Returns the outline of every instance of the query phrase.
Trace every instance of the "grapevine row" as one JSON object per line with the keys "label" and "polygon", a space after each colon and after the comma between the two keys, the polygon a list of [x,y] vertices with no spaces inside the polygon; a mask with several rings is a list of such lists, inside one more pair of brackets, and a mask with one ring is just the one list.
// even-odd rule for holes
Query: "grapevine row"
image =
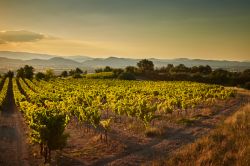
{"label": "grapevine row", "polygon": [[4,83],[3,86],[3,87],[0,92],[0,110],[2,110],[4,102],[5,102],[8,89],[9,82],[9,78],[6,78]]}

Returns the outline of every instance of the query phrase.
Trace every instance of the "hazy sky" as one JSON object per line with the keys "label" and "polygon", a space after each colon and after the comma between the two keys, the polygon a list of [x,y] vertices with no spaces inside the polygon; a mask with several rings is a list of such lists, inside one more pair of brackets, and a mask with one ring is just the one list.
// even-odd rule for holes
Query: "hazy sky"
{"label": "hazy sky", "polygon": [[98,57],[116,56],[121,57],[144,58],[154,57],[155,58],[191,58],[214,59],[241,60],[250,60],[250,0],[0,0],[0,50],[45,53],[63,55],[84,55]]}

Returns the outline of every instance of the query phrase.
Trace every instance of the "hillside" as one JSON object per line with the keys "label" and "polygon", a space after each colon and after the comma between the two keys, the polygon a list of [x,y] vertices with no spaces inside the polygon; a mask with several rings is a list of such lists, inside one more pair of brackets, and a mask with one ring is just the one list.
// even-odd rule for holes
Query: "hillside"
{"label": "hillside", "polygon": [[84,65],[82,66],[93,67],[95,68],[109,66],[119,68],[123,68],[127,66],[136,66],[137,62],[141,60],[139,59],[122,58],[113,57],[110,57],[106,58],[97,58],[86,61],[82,63]]}
{"label": "hillside", "polygon": [[73,60],[79,62],[85,62],[85,61],[93,59],[92,57],[84,56],[80,55],[76,55],[74,56],[65,56],[64,58]]}
{"label": "hillside", "polygon": [[27,60],[36,59],[49,59],[55,57],[56,57],[56,55],[40,54],[36,53],[20,52],[4,51],[0,51],[0,57],[3,57],[13,59]]}

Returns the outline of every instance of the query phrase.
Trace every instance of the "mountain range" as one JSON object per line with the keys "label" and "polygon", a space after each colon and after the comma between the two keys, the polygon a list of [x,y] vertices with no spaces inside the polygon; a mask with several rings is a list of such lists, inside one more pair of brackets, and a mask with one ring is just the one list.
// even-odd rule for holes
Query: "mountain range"
{"label": "mountain range", "polygon": [[[20,52],[0,51],[0,71],[14,70],[25,65],[32,65],[35,69],[40,70],[44,70],[50,68],[57,70],[63,70],[72,69],[78,67],[83,69],[92,71],[97,68],[108,66],[118,68],[124,68],[127,66],[135,66],[140,59],[124,58],[113,57],[103,58],[93,58],[91,57],[78,55],[74,56],[63,56],[43,54],[32,53]],[[189,59],[185,58],[171,59],[158,59],[152,58],[148,59],[154,62],[155,67],[165,66],[169,64],[177,65],[179,64],[183,64],[189,67],[193,66],[206,65],[210,65],[213,69],[220,68],[236,71],[241,71],[245,69],[250,68],[250,62],[246,61],[242,62],[238,61],[205,60],[201,59]]]}

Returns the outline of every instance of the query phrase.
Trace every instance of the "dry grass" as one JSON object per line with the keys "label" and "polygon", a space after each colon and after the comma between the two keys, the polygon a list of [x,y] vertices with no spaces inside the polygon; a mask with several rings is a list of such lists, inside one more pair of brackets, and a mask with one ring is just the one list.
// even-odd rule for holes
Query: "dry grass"
{"label": "dry grass", "polygon": [[165,161],[154,165],[172,165],[176,166],[181,165],[214,165],[218,166],[225,165],[231,165],[246,166],[250,164],[250,104],[247,104],[233,115],[225,120],[223,124],[209,134],[209,135],[199,139],[195,142],[191,144],[184,147],[177,152]]}
{"label": "dry grass", "polygon": [[204,116],[211,116],[215,113],[214,112],[211,108],[205,108],[201,110],[201,115]]}
{"label": "dry grass", "polygon": [[148,137],[153,137],[160,136],[164,134],[164,130],[162,128],[152,127],[147,127],[145,131],[145,135]]}
{"label": "dry grass", "polygon": [[199,116],[194,116],[196,117],[185,118],[181,118],[177,120],[177,123],[183,125],[187,126],[191,126],[195,124],[195,123],[199,118]]}

